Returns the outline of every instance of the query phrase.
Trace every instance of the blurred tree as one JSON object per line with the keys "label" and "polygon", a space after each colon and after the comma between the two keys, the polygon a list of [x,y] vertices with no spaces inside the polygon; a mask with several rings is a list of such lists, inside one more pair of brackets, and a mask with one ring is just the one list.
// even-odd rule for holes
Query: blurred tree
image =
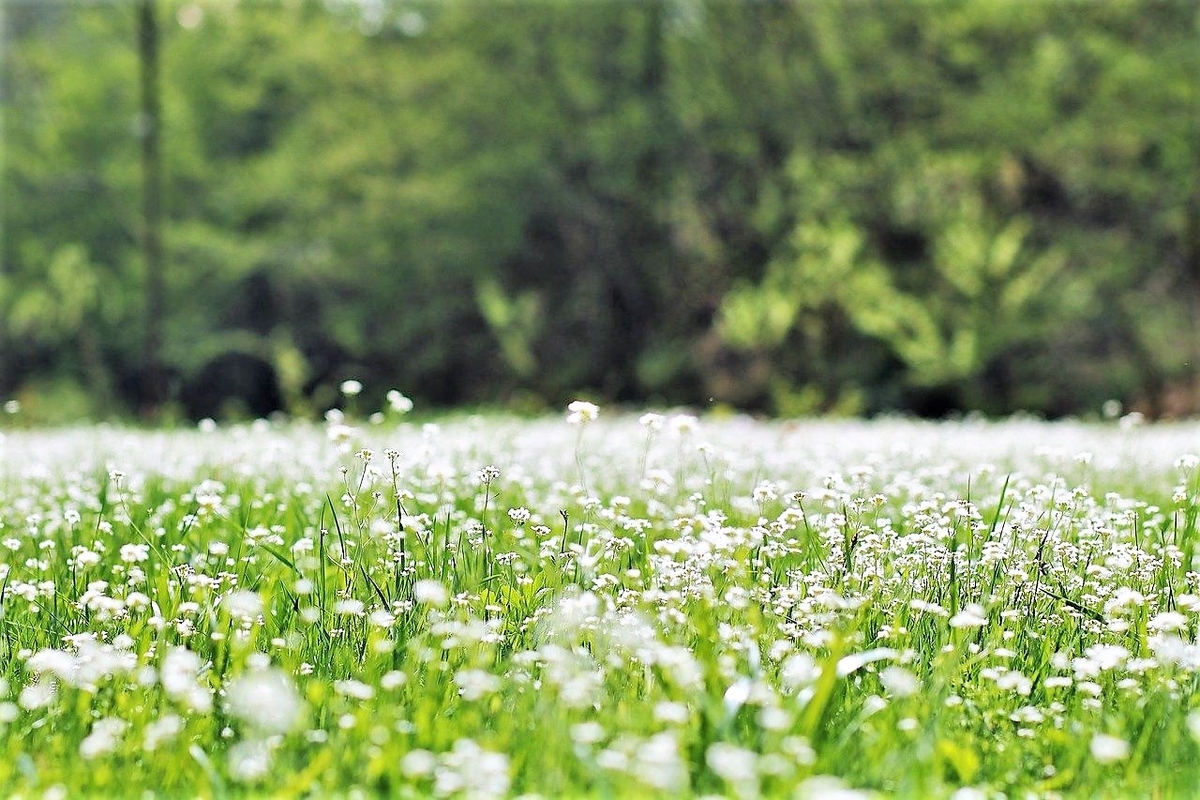
{"label": "blurred tree", "polygon": [[[141,6],[9,5],[5,44],[5,236],[0,284],[0,393],[52,378],[86,385],[101,411],[111,397],[133,409],[158,369],[187,413],[260,412],[278,404],[305,414],[337,402],[341,379],[362,378],[369,406],[395,385],[427,402],[560,401],[585,388],[615,400],[730,404],[782,412],[885,409],[1080,412],[1113,395],[1167,411],[1167,397],[1194,378],[1200,351],[1200,139],[1197,135],[1198,12],[1190,0],[1126,0],[1096,5],[939,0],[917,4],[699,0],[600,3],[389,0],[140,0]],[[146,9],[158,10],[163,272],[153,269],[151,192],[142,188],[138,157],[149,147],[135,33]],[[151,320],[164,308],[159,355]]]}
{"label": "blurred tree", "polygon": [[143,371],[143,384],[141,396],[141,411],[144,417],[152,421],[157,417],[160,407],[167,397],[165,371],[162,363],[165,283],[162,243],[162,161],[160,151],[161,129],[161,88],[159,82],[159,26],[156,0],[140,0],[137,35],[138,44],[140,108],[136,123],[137,134],[141,142],[142,202],[141,248],[145,275]]}

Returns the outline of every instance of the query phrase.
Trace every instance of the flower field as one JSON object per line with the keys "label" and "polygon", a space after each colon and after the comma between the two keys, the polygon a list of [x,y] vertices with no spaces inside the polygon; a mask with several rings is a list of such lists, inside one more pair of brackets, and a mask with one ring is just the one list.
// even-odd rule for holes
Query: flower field
{"label": "flower field", "polygon": [[1200,531],[1200,426],[968,421],[769,422],[672,414],[620,415],[575,402],[566,419],[458,418],[429,423],[252,424],[157,433],[105,427],[0,433],[0,796],[27,797],[958,797],[1190,797],[1200,786]]}

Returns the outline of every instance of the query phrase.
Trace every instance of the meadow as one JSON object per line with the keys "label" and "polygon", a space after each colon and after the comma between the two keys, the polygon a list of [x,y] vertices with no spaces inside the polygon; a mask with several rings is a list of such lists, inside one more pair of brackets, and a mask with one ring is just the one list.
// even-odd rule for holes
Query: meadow
{"label": "meadow", "polygon": [[623,414],[576,402],[563,418],[462,417],[424,424],[393,416],[374,423],[333,413],[324,425],[268,422],[157,432],[100,426],[55,430],[0,429],[0,792],[11,797],[952,797],[1189,797],[1200,787],[1200,559],[1200,425],[1071,422],[763,421],[673,413]]}

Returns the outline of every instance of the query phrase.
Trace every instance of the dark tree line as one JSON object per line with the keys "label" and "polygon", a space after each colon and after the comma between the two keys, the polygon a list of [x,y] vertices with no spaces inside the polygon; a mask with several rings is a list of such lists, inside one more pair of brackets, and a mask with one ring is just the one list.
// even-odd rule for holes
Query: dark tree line
{"label": "dark tree line", "polygon": [[313,412],[335,402],[342,378],[362,379],[368,406],[394,386],[428,404],[497,403],[533,408],[583,393],[618,402],[722,403],[779,413],[980,410],[1086,414],[1111,397],[1158,415],[1196,411],[1200,320],[1200,10],[1189,0],[1097,3],[907,2],[423,2],[152,0],[104,5],[7,1],[4,7],[4,234],[0,281],[0,397],[16,396],[42,417],[119,415],[150,407],[187,414]]}

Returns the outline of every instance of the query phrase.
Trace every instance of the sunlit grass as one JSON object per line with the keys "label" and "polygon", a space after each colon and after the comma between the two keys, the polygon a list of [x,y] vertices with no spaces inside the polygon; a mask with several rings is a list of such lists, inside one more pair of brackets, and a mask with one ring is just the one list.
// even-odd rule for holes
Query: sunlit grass
{"label": "sunlit grass", "polygon": [[1197,530],[1200,428],[1035,423],[772,423],[651,414],[613,419],[577,404],[568,420],[459,419],[444,426],[334,419],[324,427],[251,425],[160,434],[100,428],[45,432],[7,430],[0,447],[0,794],[28,796],[305,796],[821,796],[834,788],[884,796],[1187,796],[1200,782]]}

